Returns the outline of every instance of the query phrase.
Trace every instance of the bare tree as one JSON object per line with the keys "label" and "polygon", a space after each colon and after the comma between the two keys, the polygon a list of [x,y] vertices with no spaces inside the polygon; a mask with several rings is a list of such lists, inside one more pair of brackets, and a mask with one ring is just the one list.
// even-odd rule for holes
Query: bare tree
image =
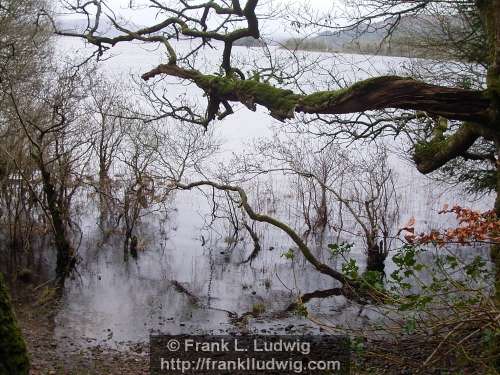
{"label": "bare tree", "polygon": [[76,264],[76,253],[71,244],[68,228],[71,224],[70,211],[71,201],[80,184],[83,172],[88,162],[87,157],[89,149],[87,140],[81,136],[82,124],[77,121],[81,118],[83,91],[84,84],[81,76],[70,69],[51,79],[51,85],[47,81],[42,91],[32,91],[30,97],[26,96],[16,86],[11,86],[9,94],[15,115],[15,120],[29,142],[29,152],[39,172],[43,189],[43,196],[37,196],[37,200],[50,220],[57,251],[57,262],[56,273],[59,284],[63,286],[65,280]]}
{"label": "bare tree", "polygon": [[138,238],[135,232],[137,225],[142,217],[162,208],[172,197],[173,184],[184,179],[199,175],[205,162],[216,154],[219,144],[212,131],[206,132],[200,127],[187,127],[183,124],[178,122],[170,122],[166,119],[154,123],[145,121],[141,118],[125,117],[126,126],[123,130],[123,138],[117,151],[116,157],[123,169],[117,179],[122,188],[120,195],[116,193],[111,194],[114,204],[119,210],[119,221],[123,221],[125,235],[124,250],[124,258],[128,259],[129,252],[133,257],[137,257],[137,246]]}
{"label": "bare tree", "polygon": [[110,176],[110,172],[118,154],[122,142],[127,130],[127,125],[132,121],[125,118],[126,110],[125,108],[130,101],[125,99],[123,93],[125,89],[118,84],[113,84],[105,79],[102,75],[98,77],[93,77],[93,82],[89,89],[89,119],[91,123],[93,136],[92,148],[97,158],[98,170],[98,182],[97,186],[99,198],[100,220],[101,228],[104,232],[106,224],[109,220],[110,213],[112,202],[112,182]]}
{"label": "bare tree", "polygon": [[[10,133],[8,137],[3,139],[1,150],[2,160],[0,164],[0,175],[2,190],[1,211],[6,207],[8,211],[0,215],[4,221],[4,214],[8,215],[7,222],[12,253],[19,244],[21,236],[23,241],[29,238],[30,228],[22,234],[24,224],[29,228],[33,222],[32,215],[32,205],[28,202],[31,198],[31,192],[27,192],[26,185],[21,180],[22,171],[29,175],[30,181],[33,177],[33,165],[24,156],[21,169],[7,157],[6,152],[13,151],[26,150],[24,142],[15,134],[11,134],[13,127],[12,121],[14,109],[11,104],[9,88],[13,85],[22,85],[25,80],[31,82],[31,77],[42,70],[43,61],[48,51],[48,33],[43,22],[37,22],[38,15],[45,3],[44,1],[27,1],[7,0],[0,3],[0,130],[3,135]],[[0,352],[2,359],[0,365],[0,372],[5,373],[28,374],[30,366],[26,346],[16,320],[2,270],[0,270]],[[6,195],[14,192],[12,202],[8,199]],[[16,150],[15,145],[20,145],[20,149]],[[16,214],[10,218],[11,212]]]}
{"label": "bare tree", "polygon": [[[383,145],[374,145],[361,154],[343,149],[340,144],[331,142],[325,145],[308,137],[298,138],[296,134],[292,136],[276,137],[271,141],[260,140],[257,145],[257,153],[246,156],[239,161],[241,174],[254,175],[277,173],[280,180],[291,176],[298,189],[298,197],[307,229],[305,233],[306,237],[310,233],[323,234],[326,224],[337,233],[336,243],[350,238],[356,240],[360,232],[367,256],[367,271],[375,271],[382,275],[384,271],[384,263],[396,235],[399,216],[394,174],[388,163],[388,153]],[[309,196],[308,200],[304,200],[305,194]]]}

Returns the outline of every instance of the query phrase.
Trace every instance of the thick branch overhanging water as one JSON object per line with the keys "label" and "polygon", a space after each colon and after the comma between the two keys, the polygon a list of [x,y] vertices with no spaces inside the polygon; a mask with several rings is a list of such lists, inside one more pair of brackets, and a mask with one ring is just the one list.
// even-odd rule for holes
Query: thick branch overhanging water
{"label": "thick branch overhanging water", "polygon": [[[206,75],[196,70],[182,68],[173,64],[162,64],[141,76],[145,81],[160,75],[165,75],[190,80],[199,87],[216,103],[239,102],[252,109],[258,104],[267,108],[272,116],[282,121],[293,118],[296,112],[320,114],[344,114],[391,108],[424,111],[432,115],[437,115],[448,119],[468,121],[479,123],[488,123],[490,101],[486,91],[477,91],[432,85],[406,77],[390,76],[383,76],[360,81],[347,88],[331,91],[322,91],[307,95],[296,94],[292,91],[254,80],[244,80],[231,76]],[[207,120],[214,120],[215,114]]]}

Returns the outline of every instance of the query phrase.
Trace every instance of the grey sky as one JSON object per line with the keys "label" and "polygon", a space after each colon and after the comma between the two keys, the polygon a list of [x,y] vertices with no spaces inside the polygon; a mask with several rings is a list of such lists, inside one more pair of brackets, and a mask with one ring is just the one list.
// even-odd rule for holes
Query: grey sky
{"label": "grey sky", "polygon": [[[156,22],[156,10],[147,7],[148,0],[107,0],[106,2],[113,11],[119,16],[137,25],[149,25]],[[297,9],[306,4],[309,8],[321,13],[332,9],[332,7],[342,7],[342,0],[310,0],[306,1],[288,0],[261,0],[261,13],[270,2],[273,6],[285,6]],[[280,37],[291,34],[291,27],[282,19],[277,20],[261,20],[261,31],[264,35]],[[141,5],[146,5],[141,9],[136,7]],[[131,4],[135,6],[135,9],[130,9]],[[170,4],[174,4],[176,2],[170,2]]]}

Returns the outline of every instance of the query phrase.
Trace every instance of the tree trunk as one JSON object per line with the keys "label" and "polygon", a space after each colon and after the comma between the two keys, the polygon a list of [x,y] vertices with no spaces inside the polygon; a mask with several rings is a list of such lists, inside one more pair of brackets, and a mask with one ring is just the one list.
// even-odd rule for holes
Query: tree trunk
{"label": "tree trunk", "polygon": [[315,222],[313,226],[313,232],[316,234],[323,234],[328,223],[328,207],[326,193],[326,189],[324,185],[320,186],[321,192],[321,197],[319,207],[317,207],[317,214]]}
{"label": "tree trunk", "polygon": [[[490,251],[491,259],[493,263],[495,274],[495,301],[497,306],[500,306],[500,243],[492,246]],[[498,218],[500,218],[500,139],[496,141],[497,154],[496,169],[496,177],[497,181],[495,207],[495,211]]]}
{"label": "tree trunk", "polygon": [[107,171],[105,167],[103,162],[100,162],[99,173],[99,199],[100,219],[101,229],[104,231],[106,228],[106,224],[108,223],[110,211],[109,208],[109,202],[111,194],[110,183],[110,179]]}
{"label": "tree trunk", "polygon": [[13,310],[11,300],[2,273],[0,273],[0,375],[20,375],[29,374],[30,365],[26,345],[24,341]]}
{"label": "tree trunk", "polygon": [[376,236],[373,232],[368,234],[366,239],[367,245],[367,260],[366,271],[374,271],[380,274],[380,281],[385,277],[385,262],[387,255],[383,246],[382,240],[379,245],[377,243]]}
{"label": "tree trunk", "polygon": [[[477,3],[485,29],[488,40],[489,61],[487,75],[487,83],[490,102],[490,110],[493,120],[490,126],[496,133],[495,139],[497,159],[496,163],[497,179],[495,209],[497,217],[500,217],[500,0],[478,0]],[[492,259],[495,275],[495,281],[494,286],[495,290],[494,301],[496,306],[500,308],[500,244],[491,246],[491,261]],[[500,335],[497,334],[491,345],[492,364],[496,370],[500,370]]]}
{"label": "tree trunk", "polygon": [[126,233],[124,241],[123,250],[123,258],[124,262],[127,262],[129,257],[129,240],[130,238],[128,233]]}
{"label": "tree trunk", "polygon": [[[487,82],[488,90],[491,102],[490,107],[490,111],[494,120],[490,127],[495,130],[497,134],[495,138],[497,153],[497,180],[495,210],[498,218],[500,215],[500,0],[482,0],[477,2],[488,39],[488,51],[490,52],[488,69],[487,74]],[[491,247],[491,257],[496,274],[495,281],[495,303],[500,307],[500,245],[496,245]]]}
{"label": "tree trunk", "polygon": [[53,184],[51,180],[50,172],[47,171],[44,165],[40,165],[40,169],[42,174],[43,186],[47,202],[48,209],[51,216],[57,254],[56,276],[59,286],[64,286],[65,281],[74,266],[74,260],[70,243],[67,237],[66,231],[61,210],[57,202],[57,195]]}
{"label": "tree trunk", "polygon": [[130,255],[133,257],[131,258],[137,259],[138,255],[138,240],[137,236],[133,235],[130,240]]}

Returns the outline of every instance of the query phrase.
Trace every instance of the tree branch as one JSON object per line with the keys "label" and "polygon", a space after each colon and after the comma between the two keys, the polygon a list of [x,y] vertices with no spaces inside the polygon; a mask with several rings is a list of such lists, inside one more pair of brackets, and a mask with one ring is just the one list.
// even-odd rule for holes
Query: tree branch
{"label": "tree branch", "polygon": [[446,137],[442,134],[437,134],[433,139],[428,142],[420,142],[415,146],[414,159],[417,168],[421,173],[426,174],[436,170],[451,160],[467,152],[467,151],[481,135],[478,126],[470,123],[464,123],[456,132],[451,135]]}
{"label": "tree branch", "polygon": [[255,221],[268,223],[282,230],[292,239],[308,262],[316,268],[319,272],[329,276],[340,282],[345,286],[353,287],[357,284],[352,280],[343,274],[322,263],[316,258],[302,239],[295,231],[285,224],[272,217],[262,214],[256,213],[249,204],[247,196],[245,192],[242,188],[236,186],[220,184],[210,181],[198,181],[188,184],[184,184],[176,182],[175,185],[182,190],[190,190],[197,187],[210,186],[219,190],[236,192],[239,196],[241,201],[241,205],[250,218]]}
{"label": "tree branch", "polygon": [[185,69],[175,65],[167,65],[163,64],[144,74],[141,78],[148,80],[158,75],[166,75],[189,80],[193,82],[210,96],[215,97],[220,101],[240,102],[251,108],[258,104],[268,108],[272,116],[282,121],[293,118],[296,112],[316,114],[345,114],[390,108],[425,111],[432,115],[441,116],[448,119],[467,121],[488,125],[490,118],[488,111],[490,101],[484,92],[432,85],[409,78],[393,76],[385,76],[364,80],[356,83],[349,87],[333,91],[322,91],[307,95],[297,94],[290,90],[278,88],[271,85],[253,80],[246,80],[203,74],[197,70]]}

